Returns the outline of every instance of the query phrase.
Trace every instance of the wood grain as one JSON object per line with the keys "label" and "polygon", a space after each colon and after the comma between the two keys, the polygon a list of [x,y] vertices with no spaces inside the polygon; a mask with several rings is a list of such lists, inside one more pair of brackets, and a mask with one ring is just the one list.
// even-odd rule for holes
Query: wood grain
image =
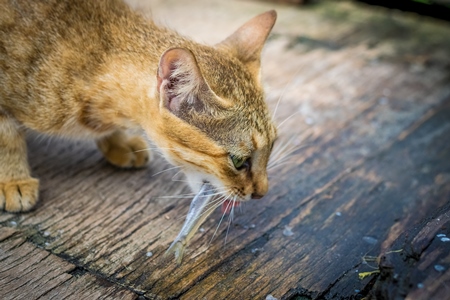
{"label": "wood grain", "polygon": [[[449,74],[450,32],[448,25],[428,19],[362,6],[349,2],[323,2],[305,9],[262,2],[198,1],[192,3],[171,1],[149,1],[152,14],[157,21],[198,39],[215,44],[252,16],[275,7],[279,18],[263,55],[263,79],[267,89],[267,99],[273,111],[281,97],[275,118],[280,126],[280,147],[285,143],[297,148],[287,161],[270,171],[270,193],[261,200],[248,202],[238,210],[231,224],[227,216],[219,227],[221,212],[214,212],[194,238],[180,267],[163,255],[180,228],[190,203],[189,191],[180,175],[161,158],[157,158],[147,170],[121,170],[107,164],[91,142],[76,142],[42,138],[31,133],[28,140],[30,161],[33,175],[41,179],[41,200],[34,211],[23,214],[0,213],[0,299],[265,299],[269,295],[281,299],[353,299],[370,298],[445,299],[450,285],[449,244],[435,236],[443,233],[450,238],[448,215],[450,195],[450,98]],[[360,275],[373,271],[373,275],[360,279]],[[133,5],[145,9],[143,1]]]}

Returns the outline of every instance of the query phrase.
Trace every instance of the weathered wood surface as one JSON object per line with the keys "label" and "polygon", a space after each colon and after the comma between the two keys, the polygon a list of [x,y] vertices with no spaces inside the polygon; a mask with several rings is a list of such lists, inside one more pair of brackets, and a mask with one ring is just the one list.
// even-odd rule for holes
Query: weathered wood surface
{"label": "weathered wood surface", "polygon": [[[450,237],[450,91],[449,78],[450,28],[447,24],[411,15],[404,15],[345,2],[327,2],[301,9],[260,2],[201,1],[155,1],[148,3],[156,20],[200,41],[215,44],[252,16],[274,7],[278,10],[279,19],[263,56],[263,76],[271,109],[282,98],[275,118],[280,124],[281,139],[299,147],[288,163],[270,171],[271,190],[263,200],[246,203],[236,216],[228,232],[225,220],[211,240],[221,217],[219,210],[213,214],[193,240],[180,267],[162,256],[181,227],[191,199],[164,197],[190,193],[174,169],[152,176],[170,167],[159,157],[146,170],[121,170],[107,165],[92,143],[48,140],[30,134],[29,153],[33,174],[41,179],[41,200],[35,211],[24,214],[0,213],[0,299],[137,299],[265,299],[267,295],[282,299],[311,299],[370,298],[447,299],[450,292],[450,243],[441,237]],[[373,275],[360,279],[359,275],[373,271]],[[294,234],[284,235],[287,225]]]}

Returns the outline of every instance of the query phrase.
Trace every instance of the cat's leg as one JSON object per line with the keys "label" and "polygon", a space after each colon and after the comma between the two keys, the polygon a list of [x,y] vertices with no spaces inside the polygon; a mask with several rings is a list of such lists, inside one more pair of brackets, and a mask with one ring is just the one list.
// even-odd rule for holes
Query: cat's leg
{"label": "cat's leg", "polygon": [[140,136],[131,136],[120,130],[113,132],[113,134],[97,140],[97,145],[100,150],[108,161],[112,164],[123,168],[138,167],[142,167],[148,164],[151,159],[151,154],[148,148],[148,145],[144,138]]}
{"label": "cat's leg", "polygon": [[27,160],[27,152],[24,132],[19,127],[15,120],[7,116],[0,111],[0,210],[4,209],[9,212],[18,212],[30,210],[35,204],[38,198],[39,181],[30,176],[30,169]]}

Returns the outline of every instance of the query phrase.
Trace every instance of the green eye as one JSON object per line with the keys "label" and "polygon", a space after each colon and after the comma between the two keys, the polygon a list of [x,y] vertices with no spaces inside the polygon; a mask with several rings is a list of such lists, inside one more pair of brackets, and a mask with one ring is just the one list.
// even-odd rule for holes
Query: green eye
{"label": "green eye", "polygon": [[230,157],[232,161],[234,166],[237,170],[241,170],[242,169],[248,165],[247,159],[245,158],[241,158],[234,155],[230,155]]}

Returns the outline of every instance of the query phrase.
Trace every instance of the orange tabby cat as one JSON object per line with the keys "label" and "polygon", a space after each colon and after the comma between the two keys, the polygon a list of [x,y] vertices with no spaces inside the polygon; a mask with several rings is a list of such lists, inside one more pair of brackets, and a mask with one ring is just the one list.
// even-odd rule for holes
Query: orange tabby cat
{"label": "orange tabby cat", "polygon": [[37,179],[31,177],[26,155],[25,128],[48,134],[74,138],[95,139],[100,150],[109,162],[120,167],[140,167],[146,165],[151,157],[144,137],[129,134],[130,129],[141,129],[162,151],[168,161],[182,168],[192,188],[198,190],[202,182],[207,181],[228,196],[242,201],[263,196],[268,190],[266,167],[276,133],[266,106],[260,80],[260,52],[277,16],[274,11],[266,12],[249,21],[221,43],[212,47],[198,44],[166,29],[161,28],[133,11],[120,0],[0,0],[0,208],[10,212],[28,211],[37,201],[39,184]]}

